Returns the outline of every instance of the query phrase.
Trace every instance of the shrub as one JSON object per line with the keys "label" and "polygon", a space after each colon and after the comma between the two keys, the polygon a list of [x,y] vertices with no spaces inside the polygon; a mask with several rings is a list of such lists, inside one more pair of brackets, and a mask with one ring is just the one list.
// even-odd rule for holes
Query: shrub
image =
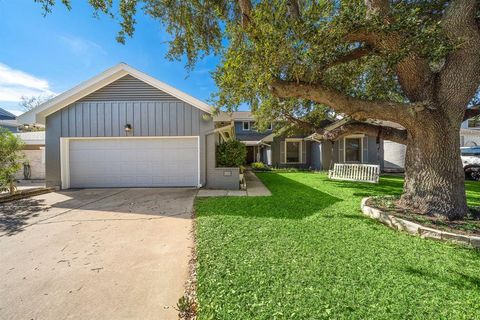
{"label": "shrub", "polygon": [[222,143],[217,146],[216,158],[218,167],[239,167],[245,162],[247,151],[246,146],[242,142],[235,140],[230,140]]}
{"label": "shrub", "polygon": [[262,171],[269,170],[269,169],[264,163],[260,162],[255,162],[251,163],[251,169]]}
{"label": "shrub", "polygon": [[4,128],[0,128],[0,191],[8,191],[13,194],[15,190],[15,186],[14,184],[15,180],[14,175],[20,170],[23,157],[21,150],[23,146],[22,140],[8,130]]}

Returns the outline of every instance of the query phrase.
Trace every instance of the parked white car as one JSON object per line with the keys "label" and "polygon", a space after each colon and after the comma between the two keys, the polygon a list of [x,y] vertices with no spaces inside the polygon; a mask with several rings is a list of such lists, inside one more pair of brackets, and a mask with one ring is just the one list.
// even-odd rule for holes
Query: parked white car
{"label": "parked white car", "polygon": [[473,180],[480,181],[480,147],[461,147],[461,158],[465,173],[465,178]]}

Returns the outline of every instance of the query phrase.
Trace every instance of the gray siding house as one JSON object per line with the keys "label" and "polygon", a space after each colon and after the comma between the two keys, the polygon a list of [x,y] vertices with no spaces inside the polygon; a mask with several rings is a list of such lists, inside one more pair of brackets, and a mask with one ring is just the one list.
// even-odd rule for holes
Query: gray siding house
{"label": "gray siding house", "polygon": [[[22,115],[20,122],[46,124],[46,185],[62,188],[122,187],[175,187],[179,186],[196,187],[214,185],[238,189],[238,169],[207,169],[207,163],[215,163],[215,138],[206,139],[215,132],[211,115],[213,109],[206,104],[125,64],[122,63],[114,67]],[[207,148],[209,153],[213,159],[208,157]],[[207,172],[212,172],[210,179]]]}
{"label": "gray siding house", "polygon": [[361,134],[357,134],[344,137],[332,142],[315,138],[315,135],[292,136],[276,135],[273,131],[273,126],[262,132],[255,130],[255,120],[251,112],[237,112],[227,113],[223,112],[213,118],[218,128],[232,123],[236,139],[246,144],[247,148],[247,156],[246,163],[261,162],[276,168],[295,168],[319,170],[327,170],[332,167],[333,163],[354,163],[377,164],[383,165],[383,141],[377,144],[377,138]]}
{"label": "gray siding house", "polygon": [[15,115],[9,112],[4,109],[0,108],[0,128],[4,128],[7,129],[12,132],[18,132],[19,122],[18,124],[17,118]]}

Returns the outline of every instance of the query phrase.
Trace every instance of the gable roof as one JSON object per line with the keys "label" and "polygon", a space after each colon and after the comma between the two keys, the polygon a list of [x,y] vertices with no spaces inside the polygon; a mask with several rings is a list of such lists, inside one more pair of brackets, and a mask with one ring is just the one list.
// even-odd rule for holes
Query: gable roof
{"label": "gable roof", "polygon": [[45,124],[45,118],[49,115],[71,104],[96,91],[125,76],[130,75],[162,91],[199,109],[207,113],[212,114],[213,108],[207,104],[179,90],[124,63],[120,63],[113,67],[61,94],[33,109],[23,114],[18,117],[20,123],[36,123]]}
{"label": "gable roof", "polygon": [[214,121],[217,122],[237,121],[253,121],[255,120],[253,115],[252,112],[248,111],[238,111],[228,112],[220,111],[218,114],[214,115]]}
{"label": "gable roof", "polygon": [[0,120],[15,120],[16,118],[17,117],[13,114],[2,108],[0,108]]}

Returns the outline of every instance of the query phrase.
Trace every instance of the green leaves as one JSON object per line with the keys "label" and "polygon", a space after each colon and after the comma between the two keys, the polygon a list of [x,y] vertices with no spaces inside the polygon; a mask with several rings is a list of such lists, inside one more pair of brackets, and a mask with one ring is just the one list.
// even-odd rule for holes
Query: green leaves
{"label": "green leaves", "polygon": [[230,141],[223,142],[218,145],[216,151],[216,159],[218,167],[239,167],[245,163],[247,152],[245,144],[237,140],[228,140]]}
{"label": "green leaves", "polygon": [[[293,15],[290,0],[268,0],[252,1],[252,9],[248,17],[248,25],[242,24],[242,14],[237,1],[215,0],[122,0],[117,3],[110,0],[88,0],[96,11],[121,17],[118,41],[123,42],[134,34],[137,9],[159,21],[161,25],[171,36],[168,59],[186,59],[186,65],[190,70],[200,58],[211,54],[220,55],[223,59],[213,75],[219,90],[211,98],[218,108],[232,110],[247,103],[255,112],[259,122],[277,121],[284,112],[284,103],[290,105],[288,113],[305,115],[317,107],[307,108],[304,101],[280,101],[269,91],[269,84],[276,79],[314,83],[321,82],[324,86],[332,88],[351,96],[370,100],[407,101],[396,76],[396,65],[402,60],[413,55],[428,60],[433,71],[437,72],[442,68],[446,55],[456,48],[458,44],[447,41],[440,20],[449,1],[445,0],[428,1],[422,0],[408,1],[392,0],[388,17],[368,13],[364,0],[337,1],[333,0],[301,1],[297,15]],[[371,52],[361,58],[340,64],[335,63],[360,46],[365,47]],[[401,39],[393,50],[386,45],[371,46],[372,35],[381,36],[383,44]],[[37,0],[48,13],[54,4],[55,0]],[[353,34],[362,35],[358,38],[364,43],[356,42],[348,37]],[[64,4],[69,7],[70,0],[62,0]]]}
{"label": "green leaves", "polygon": [[11,180],[14,179],[15,173],[20,170],[23,157],[21,150],[23,146],[21,139],[16,136],[8,130],[4,128],[0,128],[0,191],[7,189]]}

